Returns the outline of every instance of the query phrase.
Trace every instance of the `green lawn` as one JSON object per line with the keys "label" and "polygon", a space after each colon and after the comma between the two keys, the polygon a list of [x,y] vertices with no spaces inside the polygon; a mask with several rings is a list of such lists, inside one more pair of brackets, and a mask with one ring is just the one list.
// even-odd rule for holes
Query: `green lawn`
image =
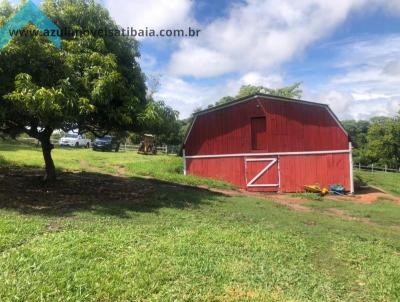
{"label": "green lawn", "polygon": [[[153,177],[162,180],[176,182],[191,185],[202,185],[217,188],[232,188],[232,185],[219,181],[191,176],[184,176],[182,158],[174,155],[166,156],[162,155],[152,156],[146,156],[140,155],[135,152],[121,152],[117,153],[105,152],[97,152],[85,149],[75,149],[67,148],[63,149],[57,148],[52,153],[57,168],[61,171],[97,171],[109,173],[116,173],[123,168],[123,174],[130,176],[138,176]],[[41,149],[25,145],[15,144],[0,144],[0,166],[2,161],[6,160],[11,164],[20,165],[22,164],[28,167],[43,167],[43,159]]]}
{"label": "green lawn", "polygon": [[370,184],[381,188],[387,191],[397,195],[400,195],[400,173],[393,173],[387,172],[389,173],[381,172],[376,172],[356,171],[356,174],[360,176],[363,180],[364,181]]}
{"label": "green lawn", "polygon": [[[246,197],[232,197],[165,182],[156,183],[135,177],[145,175],[172,182],[191,183],[179,174],[181,167],[179,158],[162,156],[152,157],[141,156],[131,153],[95,153],[89,150],[56,150],[54,155],[59,169],[78,171],[83,167],[93,173],[106,172],[120,175],[122,171],[133,178],[121,180],[121,192],[125,187],[138,186],[133,191],[149,186],[151,190],[140,198],[126,196],[120,200],[112,195],[100,195],[102,200],[83,207],[51,208],[42,209],[39,200],[33,200],[29,210],[16,204],[3,204],[0,211],[0,301],[400,301],[400,217],[399,206],[385,202],[372,206],[331,204],[325,206],[340,208],[357,217],[368,217],[374,222],[348,221],[324,211],[320,201],[305,201],[311,212],[298,212],[268,200]],[[0,154],[3,158],[2,165],[41,165],[40,153],[28,147],[0,145]],[[118,182],[119,177],[103,176],[96,187],[88,187],[94,194],[113,181]],[[0,178],[0,198],[6,198],[14,188],[4,186],[5,179]],[[194,182],[214,186],[225,185],[197,178]],[[79,200],[80,196],[68,195],[64,192],[59,198]],[[36,193],[45,197],[52,194],[51,188]],[[30,191],[33,185],[27,182],[27,191],[33,199],[36,195]],[[76,175],[86,181],[91,174]],[[16,196],[22,202],[30,204],[28,199]]]}
{"label": "green lawn", "polygon": [[378,223],[382,225],[392,226],[396,227],[396,226],[400,225],[400,206],[390,201],[384,200],[379,200],[378,202],[371,204],[366,204],[354,203],[343,201],[323,200],[321,201],[315,201],[307,202],[305,205],[318,209],[325,210],[333,209],[337,209],[341,210],[350,215],[354,217],[365,218],[369,219],[371,222]]}

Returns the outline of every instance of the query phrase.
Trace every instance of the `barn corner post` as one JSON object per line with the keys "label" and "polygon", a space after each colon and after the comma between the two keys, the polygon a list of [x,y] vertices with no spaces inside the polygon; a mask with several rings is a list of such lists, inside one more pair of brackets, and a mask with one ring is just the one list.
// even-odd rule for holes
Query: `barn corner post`
{"label": "barn corner post", "polygon": [[186,158],[185,150],[184,147],[182,151],[183,155],[183,171],[185,177],[187,174]]}
{"label": "barn corner post", "polygon": [[353,163],[353,149],[352,144],[353,143],[349,142],[349,157],[350,175],[350,193],[353,194],[355,193],[354,186],[354,173],[353,168],[354,170]]}

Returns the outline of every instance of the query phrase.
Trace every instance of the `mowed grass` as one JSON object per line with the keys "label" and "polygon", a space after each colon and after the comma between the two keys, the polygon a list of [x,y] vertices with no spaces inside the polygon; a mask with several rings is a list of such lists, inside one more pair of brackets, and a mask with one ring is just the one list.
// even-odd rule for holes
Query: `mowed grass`
{"label": "mowed grass", "polygon": [[374,172],[360,171],[356,171],[356,174],[360,176],[362,179],[364,181],[371,185],[373,185],[383,189],[387,191],[400,196],[400,173],[382,172]]}
{"label": "mowed grass", "polygon": [[337,209],[341,210],[350,215],[354,217],[362,218],[366,218],[372,222],[381,224],[382,225],[392,226],[397,227],[400,223],[400,205],[399,205],[387,200],[381,199],[377,202],[372,204],[367,204],[355,203],[343,201],[326,200],[318,201],[311,201],[306,203],[306,205],[314,208],[324,210]]}
{"label": "mowed grass", "polygon": [[[362,216],[368,215],[375,222],[348,221],[310,206],[311,212],[298,212],[269,200],[250,197],[231,197],[203,190],[167,184],[155,186],[155,191],[139,203],[99,203],[87,208],[71,209],[67,212],[32,210],[26,211],[8,207],[0,208],[0,301],[400,301],[400,226],[398,205],[386,203],[368,206],[360,205],[363,210]],[[145,167],[152,169],[157,166],[166,174],[164,164],[171,167],[170,157],[141,157],[135,154],[93,153],[88,150],[56,150],[55,157],[59,168],[80,171],[82,159],[88,161],[90,169],[101,170],[104,162],[104,173],[117,173],[122,168],[133,174],[159,177]],[[0,153],[4,158],[3,165],[7,164],[41,166],[36,150],[25,148],[12,150],[0,146]],[[345,210],[356,215],[357,206],[350,204]],[[134,168],[132,158],[142,163]],[[385,214],[376,214],[378,208]],[[144,163],[152,159],[151,165]],[[339,207],[336,203],[328,207]]]}
{"label": "mowed grass", "polygon": [[[191,185],[201,185],[216,188],[234,188],[230,184],[220,181],[192,176],[183,176],[183,162],[181,157],[173,155],[166,156],[162,155],[148,156],[140,155],[135,152],[96,152],[89,149],[55,148],[52,153],[56,168],[61,171],[78,171],[97,172],[119,174],[123,174],[127,176],[137,176],[152,177],[157,179]],[[2,160],[14,165],[23,165],[27,167],[43,167],[43,159],[41,149],[21,144],[0,144],[0,165]]]}

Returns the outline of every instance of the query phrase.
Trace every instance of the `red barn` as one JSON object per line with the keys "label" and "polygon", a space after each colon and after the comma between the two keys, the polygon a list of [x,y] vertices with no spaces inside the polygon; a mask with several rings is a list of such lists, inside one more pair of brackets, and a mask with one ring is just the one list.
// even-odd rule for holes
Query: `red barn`
{"label": "red barn", "polygon": [[286,192],[304,192],[304,185],[319,183],[323,188],[333,184],[342,184],[348,191],[353,192],[352,150],[348,135],[339,121],[328,105],[261,94],[257,94],[196,113],[183,145],[185,173],[222,180],[236,185],[241,188],[253,191]]}

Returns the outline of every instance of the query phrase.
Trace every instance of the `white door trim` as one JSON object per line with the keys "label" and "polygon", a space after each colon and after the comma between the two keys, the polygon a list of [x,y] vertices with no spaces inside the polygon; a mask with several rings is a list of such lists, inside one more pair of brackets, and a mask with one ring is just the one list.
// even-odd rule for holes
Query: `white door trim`
{"label": "white door trim", "polygon": [[260,178],[274,165],[278,162],[278,158],[255,158],[253,159],[245,159],[246,165],[246,169],[245,173],[247,174],[247,162],[259,162],[270,161],[270,163],[263,169],[251,180],[247,183],[247,187],[280,187],[279,183],[277,184],[255,184],[256,181]]}

